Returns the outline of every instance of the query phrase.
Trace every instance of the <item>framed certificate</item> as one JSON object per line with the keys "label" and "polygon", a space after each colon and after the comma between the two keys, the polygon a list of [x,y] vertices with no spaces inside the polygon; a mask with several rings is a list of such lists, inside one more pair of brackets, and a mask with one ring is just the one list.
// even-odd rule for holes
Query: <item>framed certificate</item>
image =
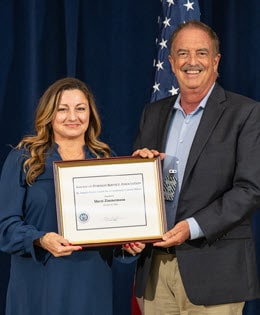
{"label": "framed certificate", "polygon": [[162,188],[161,163],[159,158],[147,159],[136,157],[116,157],[109,158],[69,161],[58,161],[53,163],[56,199],[57,216],[59,233],[71,243],[75,245],[90,246],[108,245],[124,243],[135,241],[150,242],[161,240],[166,228],[165,209]]}

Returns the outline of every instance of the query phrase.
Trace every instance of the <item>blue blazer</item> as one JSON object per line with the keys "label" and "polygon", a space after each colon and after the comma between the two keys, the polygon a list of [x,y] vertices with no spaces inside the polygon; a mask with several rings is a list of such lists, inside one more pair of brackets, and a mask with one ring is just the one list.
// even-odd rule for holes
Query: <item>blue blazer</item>
{"label": "blue blazer", "polygon": [[[207,102],[207,103],[193,142],[188,159],[179,198],[176,220],[180,221],[192,216],[196,219],[206,237],[194,240],[189,240],[180,246],[176,246],[176,253],[180,271],[185,289],[189,298],[192,303],[202,305],[210,305],[250,300],[260,297],[254,243],[250,222],[252,213],[260,206],[260,103],[246,97],[226,91],[217,82]],[[134,149],[146,147],[164,152],[169,124],[175,112],[173,107],[176,95],[147,105],[142,114],[139,132],[134,145]],[[135,293],[138,297],[143,295],[152,257],[152,246],[148,245],[139,259],[137,268]]]}

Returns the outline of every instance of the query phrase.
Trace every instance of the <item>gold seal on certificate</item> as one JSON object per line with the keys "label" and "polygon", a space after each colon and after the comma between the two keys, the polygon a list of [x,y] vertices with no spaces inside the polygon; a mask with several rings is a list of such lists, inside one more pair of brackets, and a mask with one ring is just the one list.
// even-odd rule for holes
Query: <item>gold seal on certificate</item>
{"label": "gold seal on certificate", "polygon": [[152,242],[161,239],[166,227],[165,212],[162,185],[160,158],[146,159],[131,157],[113,157],[115,158],[92,159],[76,161],[58,161],[53,163],[56,196],[57,214],[59,233],[73,244],[79,244],[85,246],[112,245],[134,241]]}

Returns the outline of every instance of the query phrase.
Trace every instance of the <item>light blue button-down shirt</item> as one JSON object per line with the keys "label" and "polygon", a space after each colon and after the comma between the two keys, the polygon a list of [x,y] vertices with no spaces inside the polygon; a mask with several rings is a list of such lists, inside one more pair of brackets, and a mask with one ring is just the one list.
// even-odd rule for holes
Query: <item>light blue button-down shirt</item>
{"label": "light blue button-down shirt", "polygon": [[[174,105],[175,113],[172,120],[168,133],[165,152],[166,156],[164,160],[163,177],[164,178],[168,175],[170,170],[174,170],[177,181],[177,185],[173,201],[165,201],[166,205],[166,210],[168,229],[170,229],[174,226],[176,211],[178,203],[179,194],[182,184],[185,169],[191,146],[201,119],[204,110],[209,96],[214,86],[214,84],[206,95],[194,111],[188,114],[185,113],[180,104],[180,95],[178,96]],[[190,229],[190,239],[195,239],[203,236],[203,233],[195,219],[192,217],[187,219]]]}

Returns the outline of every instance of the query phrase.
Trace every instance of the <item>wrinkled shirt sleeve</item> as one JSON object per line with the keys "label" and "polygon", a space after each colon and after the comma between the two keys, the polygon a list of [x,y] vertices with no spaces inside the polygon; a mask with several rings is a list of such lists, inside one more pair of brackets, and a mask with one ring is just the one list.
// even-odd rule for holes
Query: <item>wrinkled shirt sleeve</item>
{"label": "wrinkled shirt sleeve", "polygon": [[34,241],[44,235],[45,231],[38,231],[35,226],[26,223],[25,218],[24,207],[27,190],[27,185],[25,181],[25,175],[23,171],[24,153],[23,151],[14,149],[9,154],[3,166],[0,181],[0,250],[13,255],[28,256],[32,256],[35,261],[44,263],[51,254],[41,248],[34,245]]}

